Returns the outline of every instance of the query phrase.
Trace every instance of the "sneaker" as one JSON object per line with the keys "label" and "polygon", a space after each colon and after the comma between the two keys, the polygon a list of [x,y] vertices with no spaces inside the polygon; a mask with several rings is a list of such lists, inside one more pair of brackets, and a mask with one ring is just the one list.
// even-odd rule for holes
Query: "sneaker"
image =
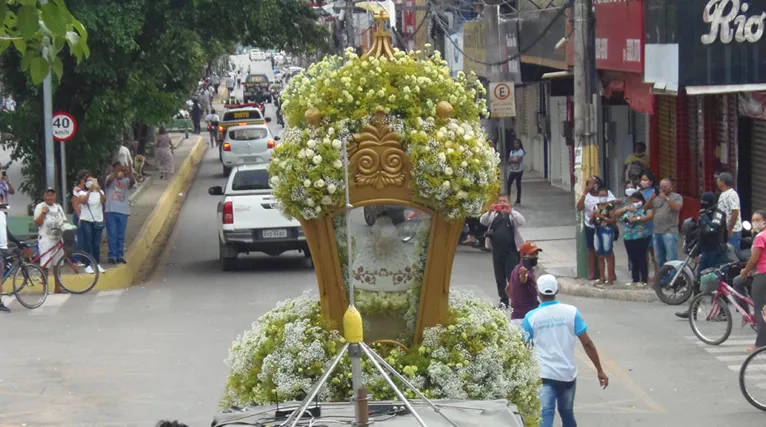
{"label": "sneaker", "polygon": [[127,264],[127,261],[123,258],[119,258],[117,261],[117,263],[122,264]]}
{"label": "sneaker", "polygon": [[114,258],[109,258],[108,261],[109,264],[113,265],[117,263],[117,260]]}
{"label": "sneaker", "polygon": [[85,268],[85,272],[88,274],[95,274],[95,272],[93,268],[90,265]]}
{"label": "sneaker", "polygon": [[2,312],[9,313],[11,310],[0,302],[0,312]]}
{"label": "sneaker", "polygon": [[85,267],[85,264],[80,261],[79,261],[75,263],[76,266],[82,268],[80,267]]}
{"label": "sneaker", "polygon": [[97,265],[98,271],[101,273],[105,273],[106,271],[107,270],[103,269],[101,265]]}

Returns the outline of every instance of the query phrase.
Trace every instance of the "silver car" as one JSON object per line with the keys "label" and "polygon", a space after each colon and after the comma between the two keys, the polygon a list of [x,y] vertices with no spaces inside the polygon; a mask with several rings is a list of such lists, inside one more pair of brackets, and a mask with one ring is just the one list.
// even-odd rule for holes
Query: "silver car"
{"label": "silver car", "polygon": [[228,176],[232,168],[239,165],[269,162],[279,137],[273,136],[270,130],[265,124],[247,125],[243,124],[238,126],[232,126],[228,128],[222,144],[221,158],[223,165],[223,172],[225,176]]}

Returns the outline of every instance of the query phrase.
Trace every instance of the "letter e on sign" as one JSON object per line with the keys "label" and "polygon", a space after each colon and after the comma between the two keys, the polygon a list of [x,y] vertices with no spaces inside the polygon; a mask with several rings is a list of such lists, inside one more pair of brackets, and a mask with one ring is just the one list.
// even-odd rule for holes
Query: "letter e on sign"
{"label": "letter e on sign", "polygon": [[513,82],[499,82],[497,83],[490,83],[490,96],[489,103],[491,118],[515,117],[515,107],[514,84]]}
{"label": "letter e on sign", "polygon": [[63,112],[56,112],[52,118],[52,127],[54,140],[65,142],[71,140],[74,136],[77,129],[77,125],[75,119],[70,114]]}

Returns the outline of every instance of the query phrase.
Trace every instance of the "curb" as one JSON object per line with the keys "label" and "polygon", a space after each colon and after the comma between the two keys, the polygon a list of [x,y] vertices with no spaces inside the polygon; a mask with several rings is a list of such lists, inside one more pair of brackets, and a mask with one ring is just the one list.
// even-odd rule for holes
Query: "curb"
{"label": "curb", "polygon": [[660,301],[652,290],[640,290],[612,289],[606,290],[583,284],[576,279],[567,277],[558,277],[559,293],[566,295],[602,299],[647,303]]}
{"label": "curb", "polygon": [[[178,216],[171,213],[178,211],[183,203],[186,193],[192,182],[207,150],[208,145],[203,137],[197,135],[195,144],[188,156],[181,165],[144,224],[126,254],[129,264],[116,267],[108,270],[106,274],[100,275],[98,282],[92,291],[110,290],[127,288],[144,280],[155,267],[166,241],[175,226]],[[91,280],[91,275],[82,275],[82,281]]]}

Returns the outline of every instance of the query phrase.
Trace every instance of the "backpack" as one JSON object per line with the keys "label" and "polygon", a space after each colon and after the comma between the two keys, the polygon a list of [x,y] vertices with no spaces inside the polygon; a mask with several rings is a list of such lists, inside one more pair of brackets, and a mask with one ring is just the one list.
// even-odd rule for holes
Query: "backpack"
{"label": "backpack", "polygon": [[635,160],[630,163],[627,169],[627,177],[629,182],[639,182],[644,174],[645,167],[639,160]]}

